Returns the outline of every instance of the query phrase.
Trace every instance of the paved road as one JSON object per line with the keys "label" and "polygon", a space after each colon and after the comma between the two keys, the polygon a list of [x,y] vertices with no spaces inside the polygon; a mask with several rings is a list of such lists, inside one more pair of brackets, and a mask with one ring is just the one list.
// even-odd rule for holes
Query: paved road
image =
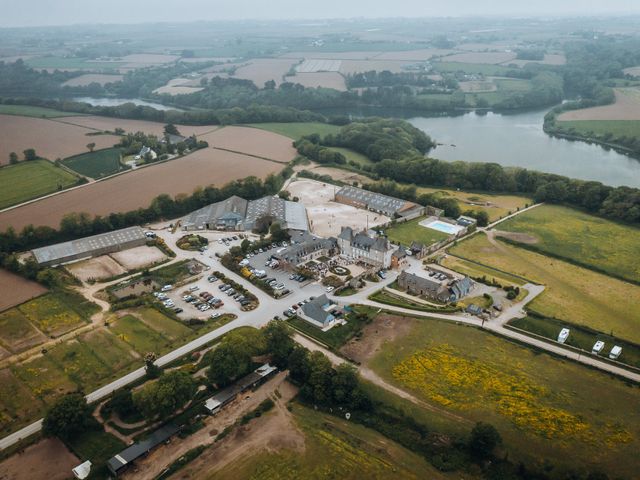
{"label": "paved road", "polygon": [[[544,341],[512,330],[505,327],[507,320],[524,315],[523,307],[545,290],[543,286],[528,284],[524,286],[529,292],[526,298],[508,308],[496,318],[485,322],[468,314],[445,314],[424,312],[387,305],[372,301],[366,298],[372,293],[393,282],[397,278],[398,272],[389,272],[388,278],[378,283],[368,283],[364,289],[349,297],[332,297],[337,302],[357,303],[383,309],[401,314],[427,318],[436,318],[481,327],[498,334],[598,369],[640,383],[640,374],[625,369],[600,360],[596,357],[566,349],[559,345]],[[241,326],[261,327],[289,306],[311,296],[317,296],[325,291],[320,284],[311,284],[303,288],[292,288],[292,294],[281,300],[275,300],[255,287],[242,277],[223,268],[213,253],[224,248],[215,242],[207,255],[198,255],[198,259],[214,268],[224,271],[227,276],[242,284],[256,295],[261,305],[254,311],[242,313],[239,318],[180,347],[158,359],[156,364],[163,366],[193,351],[197,350],[207,343],[232,330]],[[106,397],[116,390],[136,381],[144,375],[144,368],[140,368],[87,395],[87,400],[92,403]],[[0,440],[0,451],[37,432],[42,428],[42,419]],[[172,234],[166,230],[158,232],[177,253],[176,261],[186,258],[193,258],[193,253],[183,251],[175,247],[175,242],[182,234],[178,232]],[[375,373],[366,370],[362,375],[373,381]],[[206,237],[219,238],[224,234],[205,233]],[[378,377],[376,381],[380,386],[383,381]],[[387,389],[396,388],[387,384]]]}

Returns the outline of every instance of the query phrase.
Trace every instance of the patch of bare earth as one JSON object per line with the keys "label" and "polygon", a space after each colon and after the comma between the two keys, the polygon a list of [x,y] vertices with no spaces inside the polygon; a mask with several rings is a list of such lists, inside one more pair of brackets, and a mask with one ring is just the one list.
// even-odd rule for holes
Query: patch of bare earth
{"label": "patch of bare earth", "polygon": [[115,75],[105,74],[84,74],[66,81],[61,85],[66,86],[86,86],[92,83],[97,83],[101,85],[104,85],[108,83],[114,83],[122,81],[124,75],[120,75],[114,74]]}
{"label": "patch of bare earth", "polygon": [[[161,446],[154,450],[146,457],[135,463],[133,467],[120,477],[124,479],[147,480],[154,479],[171,464],[191,449],[203,445],[212,445],[199,458],[177,473],[173,478],[193,478],[196,473],[204,469],[218,469],[236,459],[239,455],[256,450],[259,446],[266,447],[270,441],[273,448],[280,442],[287,445],[297,445],[295,434],[286,435],[283,431],[288,430],[285,417],[286,403],[295,396],[297,388],[285,381],[286,374],[282,371],[255,391],[244,393],[214,416],[205,418],[205,427],[184,439],[174,437],[170,444]],[[253,410],[266,398],[272,398],[277,405],[272,412],[259,418],[258,421],[265,421],[274,416],[274,421],[254,429],[253,421],[246,425],[236,427],[241,433],[234,432],[219,442],[215,442],[215,438],[226,428],[232,425],[245,414]],[[255,432],[250,435],[243,435],[248,431]],[[280,394],[279,398],[275,393],[276,389]],[[283,436],[282,440],[275,438]],[[247,442],[254,442],[250,446]],[[240,440],[236,439],[239,434]]]}
{"label": "patch of bare earth", "polygon": [[530,244],[530,245],[539,243],[539,239],[535,236],[524,233],[516,232],[498,231],[494,231],[495,236],[504,238],[521,243],[526,244]]}
{"label": "patch of bare earth", "polygon": [[215,131],[201,137],[201,139],[207,141],[210,147],[233,151],[268,159],[284,163],[291,161],[296,156],[296,151],[292,144],[292,140],[288,137],[264,130],[248,127],[230,126]]}
{"label": "patch of bare earth", "polygon": [[162,261],[167,258],[165,254],[157,248],[144,245],[114,253],[110,255],[114,260],[127,270],[132,270],[142,268]]}
{"label": "patch of bare earth", "polygon": [[286,402],[295,396],[296,390],[291,384],[285,383],[279,391],[283,398],[272,397],[275,403],[273,410],[245,425],[236,427],[234,431],[224,439],[207,450],[187,467],[170,478],[175,480],[182,479],[207,479],[234,462],[255,454],[265,451],[270,453],[284,450],[296,452],[303,452],[305,448],[305,440],[304,433],[299,430],[286,406]]}
{"label": "patch of bare earth", "polygon": [[10,457],[0,464],[0,480],[65,480],[73,477],[71,469],[81,463],[78,458],[71,453],[60,440],[53,438],[47,438]]}
{"label": "patch of bare earth", "polygon": [[38,283],[28,280],[11,272],[0,268],[0,312],[21,304],[31,299],[39,296],[47,292],[47,289]]}
{"label": "patch of bare earth", "polygon": [[360,338],[355,337],[342,347],[340,351],[349,358],[361,363],[366,363],[378,353],[385,342],[392,342],[409,334],[415,324],[416,320],[412,318],[393,315],[379,314],[370,324],[366,325],[362,331]]}
{"label": "patch of bare earth", "polygon": [[85,282],[91,279],[95,280],[99,280],[119,275],[126,273],[126,270],[117,262],[108,255],[101,256],[67,265],[67,270],[78,279]]}
{"label": "patch of bare earth", "polygon": [[[113,131],[118,127],[128,132],[132,133],[140,131],[150,135],[162,136],[164,131],[164,123],[143,120],[125,119],[97,116],[74,116],[56,119],[58,123],[63,123],[81,126],[94,130],[103,131]],[[192,126],[176,125],[179,131],[184,136],[201,135],[212,131],[220,127],[214,125]]]}

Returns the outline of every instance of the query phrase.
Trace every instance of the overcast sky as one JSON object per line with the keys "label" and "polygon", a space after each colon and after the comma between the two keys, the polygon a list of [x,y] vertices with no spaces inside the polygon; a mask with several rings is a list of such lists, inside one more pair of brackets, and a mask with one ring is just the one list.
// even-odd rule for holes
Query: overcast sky
{"label": "overcast sky", "polygon": [[640,13],[640,0],[319,0],[104,0],[0,0],[0,26],[58,25],[84,23],[138,23],[168,21],[258,19],[380,17],[430,17],[480,15],[587,15],[599,14]]}

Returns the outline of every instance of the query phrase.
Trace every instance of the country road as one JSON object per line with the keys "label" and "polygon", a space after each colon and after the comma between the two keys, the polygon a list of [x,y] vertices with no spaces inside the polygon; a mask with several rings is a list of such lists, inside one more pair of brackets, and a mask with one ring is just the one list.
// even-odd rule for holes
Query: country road
{"label": "country road", "polygon": [[[495,318],[484,322],[478,318],[466,313],[449,314],[425,312],[383,304],[368,299],[369,295],[395,281],[399,273],[389,271],[386,279],[378,283],[369,282],[365,288],[348,297],[331,296],[334,302],[366,305],[394,313],[427,319],[434,318],[480,327],[509,339],[525,344],[623,378],[640,383],[640,373],[626,369],[585,353],[569,349],[553,342],[540,339],[506,328],[506,324],[510,319],[525,316],[524,307],[544,291],[545,286],[529,284],[524,285],[529,294],[522,300],[512,305]],[[159,366],[164,366],[181,357],[199,349],[208,343],[236,328],[243,326],[260,328],[290,305],[301,301],[311,296],[318,296],[325,292],[324,286],[316,282],[301,288],[293,288],[291,295],[277,301],[252,285],[244,278],[225,269],[213,255],[203,255],[196,258],[215,269],[223,270],[228,277],[243,285],[257,296],[260,303],[259,307],[253,311],[241,313],[237,319],[182,346],[159,358],[156,362]],[[144,376],[146,370],[142,367],[90,393],[86,397],[88,402],[95,402],[105,398],[113,392],[138,380]],[[0,450],[5,449],[25,438],[40,431],[43,420],[39,420],[1,439]],[[194,253],[178,249],[175,244],[181,233],[163,230],[157,232],[178,255],[171,263],[188,258],[194,258]],[[363,377],[394,393],[409,399],[411,395],[387,384],[371,370],[363,369],[361,373]],[[485,228],[490,228],[509,218],[539,205],[539,203],[496,222]],[[89,288],[87,292],[93,295],[98,287]],[[340,358],[332,355],[332,362]]]}

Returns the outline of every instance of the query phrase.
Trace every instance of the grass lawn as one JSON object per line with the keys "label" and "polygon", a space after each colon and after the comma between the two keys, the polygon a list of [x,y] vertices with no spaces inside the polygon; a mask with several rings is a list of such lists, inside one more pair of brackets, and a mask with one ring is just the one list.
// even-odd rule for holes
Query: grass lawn
{"label": "grass lawn", "polygon": [[329,148],[342,154],[347,158],[347,163],[352,162],[356,163],[360,167],[365,166],[371,166],[375,164],[366,156],[360,153],[355,151],[348,148],[334,147]]}
{"label": "grass lawn", "polygon": [[0,104],[0,114],[15,115],[33,117],[55,118],[69,116],[79,116],[84,114],[73,112],[68,112],[42,107],[26,105],[14,105]]}
{"label": "grass lawn", "polygon": [[445,306],[441,308],[436,307],[417,302],[413,302],[400,296],[393,295],[392,293],[380,290],[368,297],[370,300],[393,306],[427,312],[454,312],[459,310],[458,308]]}
{"label": "grass lawn", "polygon": [[18,377],[8,368],[0,370],[0,384],[3,386],[0,389],[0,432],[7,434],[28,423],[29,419],[38,417],[44,410],[44,405]]}
{"label": "grass lawn", "polygon": [[22,313],[17,308],[13,308],[0,313],[0,344],[14,352],[19,351],[33,344],[37,344],[45,338],[40,334]]}
{"label": "grass lawn", "polygon": [[73,437],[66,445],[83,461],[90,460],[93,465],[89,479],[108,478],[110,475],[105,463],[112,457],[127,447],[121,440],[101,429],[91,429]]}
{"label": "grass lawn", "polygon": [[479,279],[483,277],[490,283],[494,280],[504,286],[510,285],[515,286],[521,286],[528,282],[524,280],[509,274],[484,266],[480,265],[449,255],[440,263],[446,267],[473,278]]}
{"label": "grass lawn", "polygon": [[150,272],[150,277],[154,280],[161,284],[171,283],[170,284],[176,283],[186,278],[190,275],[187,266],[191,261],[189,260],[183,260],[163,267]]}
{"label": "grass lawn", "polygon": [[137,359],[129,345],[107,330],[95,330],[80,337],[80,341],[88,347],[98,358],[104,364],[110,366],[111,370],[115,372],[120,372],[131,365]]}
{"label": "grass lawn", "polygon": [[89,318],[83,315],[74,308],[75,305],[71,304],[66,296],[57,292],[47,294],[25,303],[17,307],[28,319],[42,331],[50,335],[58,336],[79,326]]}
{"label": "grass lawn", "polygon": [[143,355],[149,352],[159,353],[165,350],[171,345],[171,341],[166,338],[156,331],[150,328],[144,323],[136,317],[132,315],[127,315],[117,320],[109,329],[121,339],[131,345],[139,354]]}
{"label": "grass lawn", "polygon": [[170,340],[176,340],[191,334],[192,330],[180,322],[167,317],[157,310],[152,308],[144,308],[135,311],[134,315],[151,328]]}
{"label": "grass lawn", "polygon": [[573,128],[578,134],[588,136],[592,134],[599,135],[604,135],[608,133],[612,134],[614,138],[625,136],[631,138],[640,136],[640,120],[578,120],[574,121],[558,121],[559,126],[565,128]]}
{"label": "grass lawn", "polygon": [[574,265],[567,262],[515,247],[498,241],[493,245],[482,232],[450,249],[451,253],[505,271],[513,273],[545,285],[547,289],[542,294],[529,304],[528,308],[545,316],[552,317],[591,328],[598,331],[615,335],[633,342],[640,343],[640,311],[637,307],[640,302],[640,287]]}
{"label": "grass lawn", "polygon": [[503,437],[510,460],[541,463],[546,460],[554,464],[578,468],[591,466],[595,462],[611,475],[634,475],[640,467],[640,458],[636,453],[640,447],[640,412],[636,407],[640,399],[640,388],[585,367],[520,346],[475,328],[436,320],[406,320],[414,322],[409,333],[393,341],[384,343],[380,352],[367,364],[386,380],[411,392],[430,403],[471,421],[483,421],[495,425]]}
{"label": "grass lawn", "polygon": [[301,122],[297,123],[264,123],[250,124],[246,125],[261,129],[266,130],[286,136],[296,140],[303,136],[317,133],[322,136],[329,134],[334,134],[338,132],[340,128],[339,126],[317,122]]}
{"label": "grass lawn", "polygon": [[427,463],[424,459],[371,429],[346,420],[310,409],[297,403],[292,403],[293,419],[297,427],[303,432],[305,439],[305,452],[298,452],[285,449],[280,451],[272,452],[264,450],[249,452],[221,470],[209,475],[204,472],[200,478],[221,479],[258,478],[267,480],[288,478],[309,479],[331,478],[336,479],[411,479],[426,478],[436,480],[451,478],[460,478],[459,473],[446,474],[438,471]]}
{"label": "grass lawn", "polygon": [[466,102],[471,105],[476,105],[476,99],[484,99],[492,105],[518,94],[531,90],[532,86],[531,82],[529,80],[517,79],[495,79],[495,83],[497,87],[496,91],[489,92],[467,93],[465,96]]}
{"label": "grass lawn", "polygon": [[517,318],[510,321],[509,325],[537,334],[550,339],[556,341],[559,333],[561,329],[566,327],[570,329],[570,335],[565,343],[567,344],[590,352],[593,346],[598,339],[605,343],[605,347],[601,356],[606,358],[614,345],[619,345],[624,349],[618,360],[619,361],[640,368],[640,346],[623,340],[582,327],[558,320],[550,318],[530,315],[524,318]]}
{"label": "grass lawn", "polygon": [[525,197],[510,195],[504,195],[485,193],[476,193],[436,188],[422,187],[418,187],[417,192],[418,195],[425,193],[435,194],[440,197],[452,197],[456,199],[462,212],[469,210],[475,211],[484,210],[489,214],[490,221],[495,221],[505,216],[510,212],[514,212],[519,208],[523,208],[528,204],[533,204],[532,200]]}
{"label": "grass lawn", "polygon": [[52,163],[45,160],[37,160],[33,161],[22,161],[17,164],[0,167],[0,208],[5,208],[14,205],[42,196],[62,190],[74,185],[78,181],[77,177]]}
{"label": "grass lawn", "polygon": [[21,364],[16,364],[11,367],[16,377],[23,381],[31,391],[33,395],[39,398],[49,406],[52,405],[59,396],[76,390],[77,386],[51,358],[45,354],[44,356],[40,356]]}
{"label": "grass lawn", "polygon": [[545,253],[550,253],[627,279],[640,282],[640,229],[616,223],[572,209],[560,206],[544,205],[519,215],[501,224],[498,229],[532,235],[539,241],[529,247]]}
{"label": "grass lawn", "polygon": [[419,223],[426,218],[421,217],[405,222],[396,224],[385,230],[385,233],[392,242],[401,244],[408,248],[414,240],[428,246],[448,238],[448,235],[442,232],[419,225]]}
{"label": "grass lawn", "polygon": [[[326,332],[297,317],[292,317],[288,321],[294,328],[311,337],[316,339],[325,344],[337,349],[341,347],[350,339],[360,331],[368,321],[369,316],[373,315],[377,309],[369,307],[359,306],[353,306],[354,312],[347,315],[347,325],[335,326]],[[358,315],[359,313],[364,315]]]}
{"label": "grass lawn", "polygon": [[82,175],[95,179],[104,177],[127,169],[120,163],[120,148],[109,148],[107,149],[99,150],[78,155],[66,158],[61,162],[66,166]]}
{"label": "grass lawn", "polygon": [[69,341],[54,347],[46,354],[59,368],[63,370],[66,376],[76,384],[83,387],[89,392],[100,385],[102,380],[109,377],[113,371],[112,367],[103,362],[87,344],[76,341]]}

